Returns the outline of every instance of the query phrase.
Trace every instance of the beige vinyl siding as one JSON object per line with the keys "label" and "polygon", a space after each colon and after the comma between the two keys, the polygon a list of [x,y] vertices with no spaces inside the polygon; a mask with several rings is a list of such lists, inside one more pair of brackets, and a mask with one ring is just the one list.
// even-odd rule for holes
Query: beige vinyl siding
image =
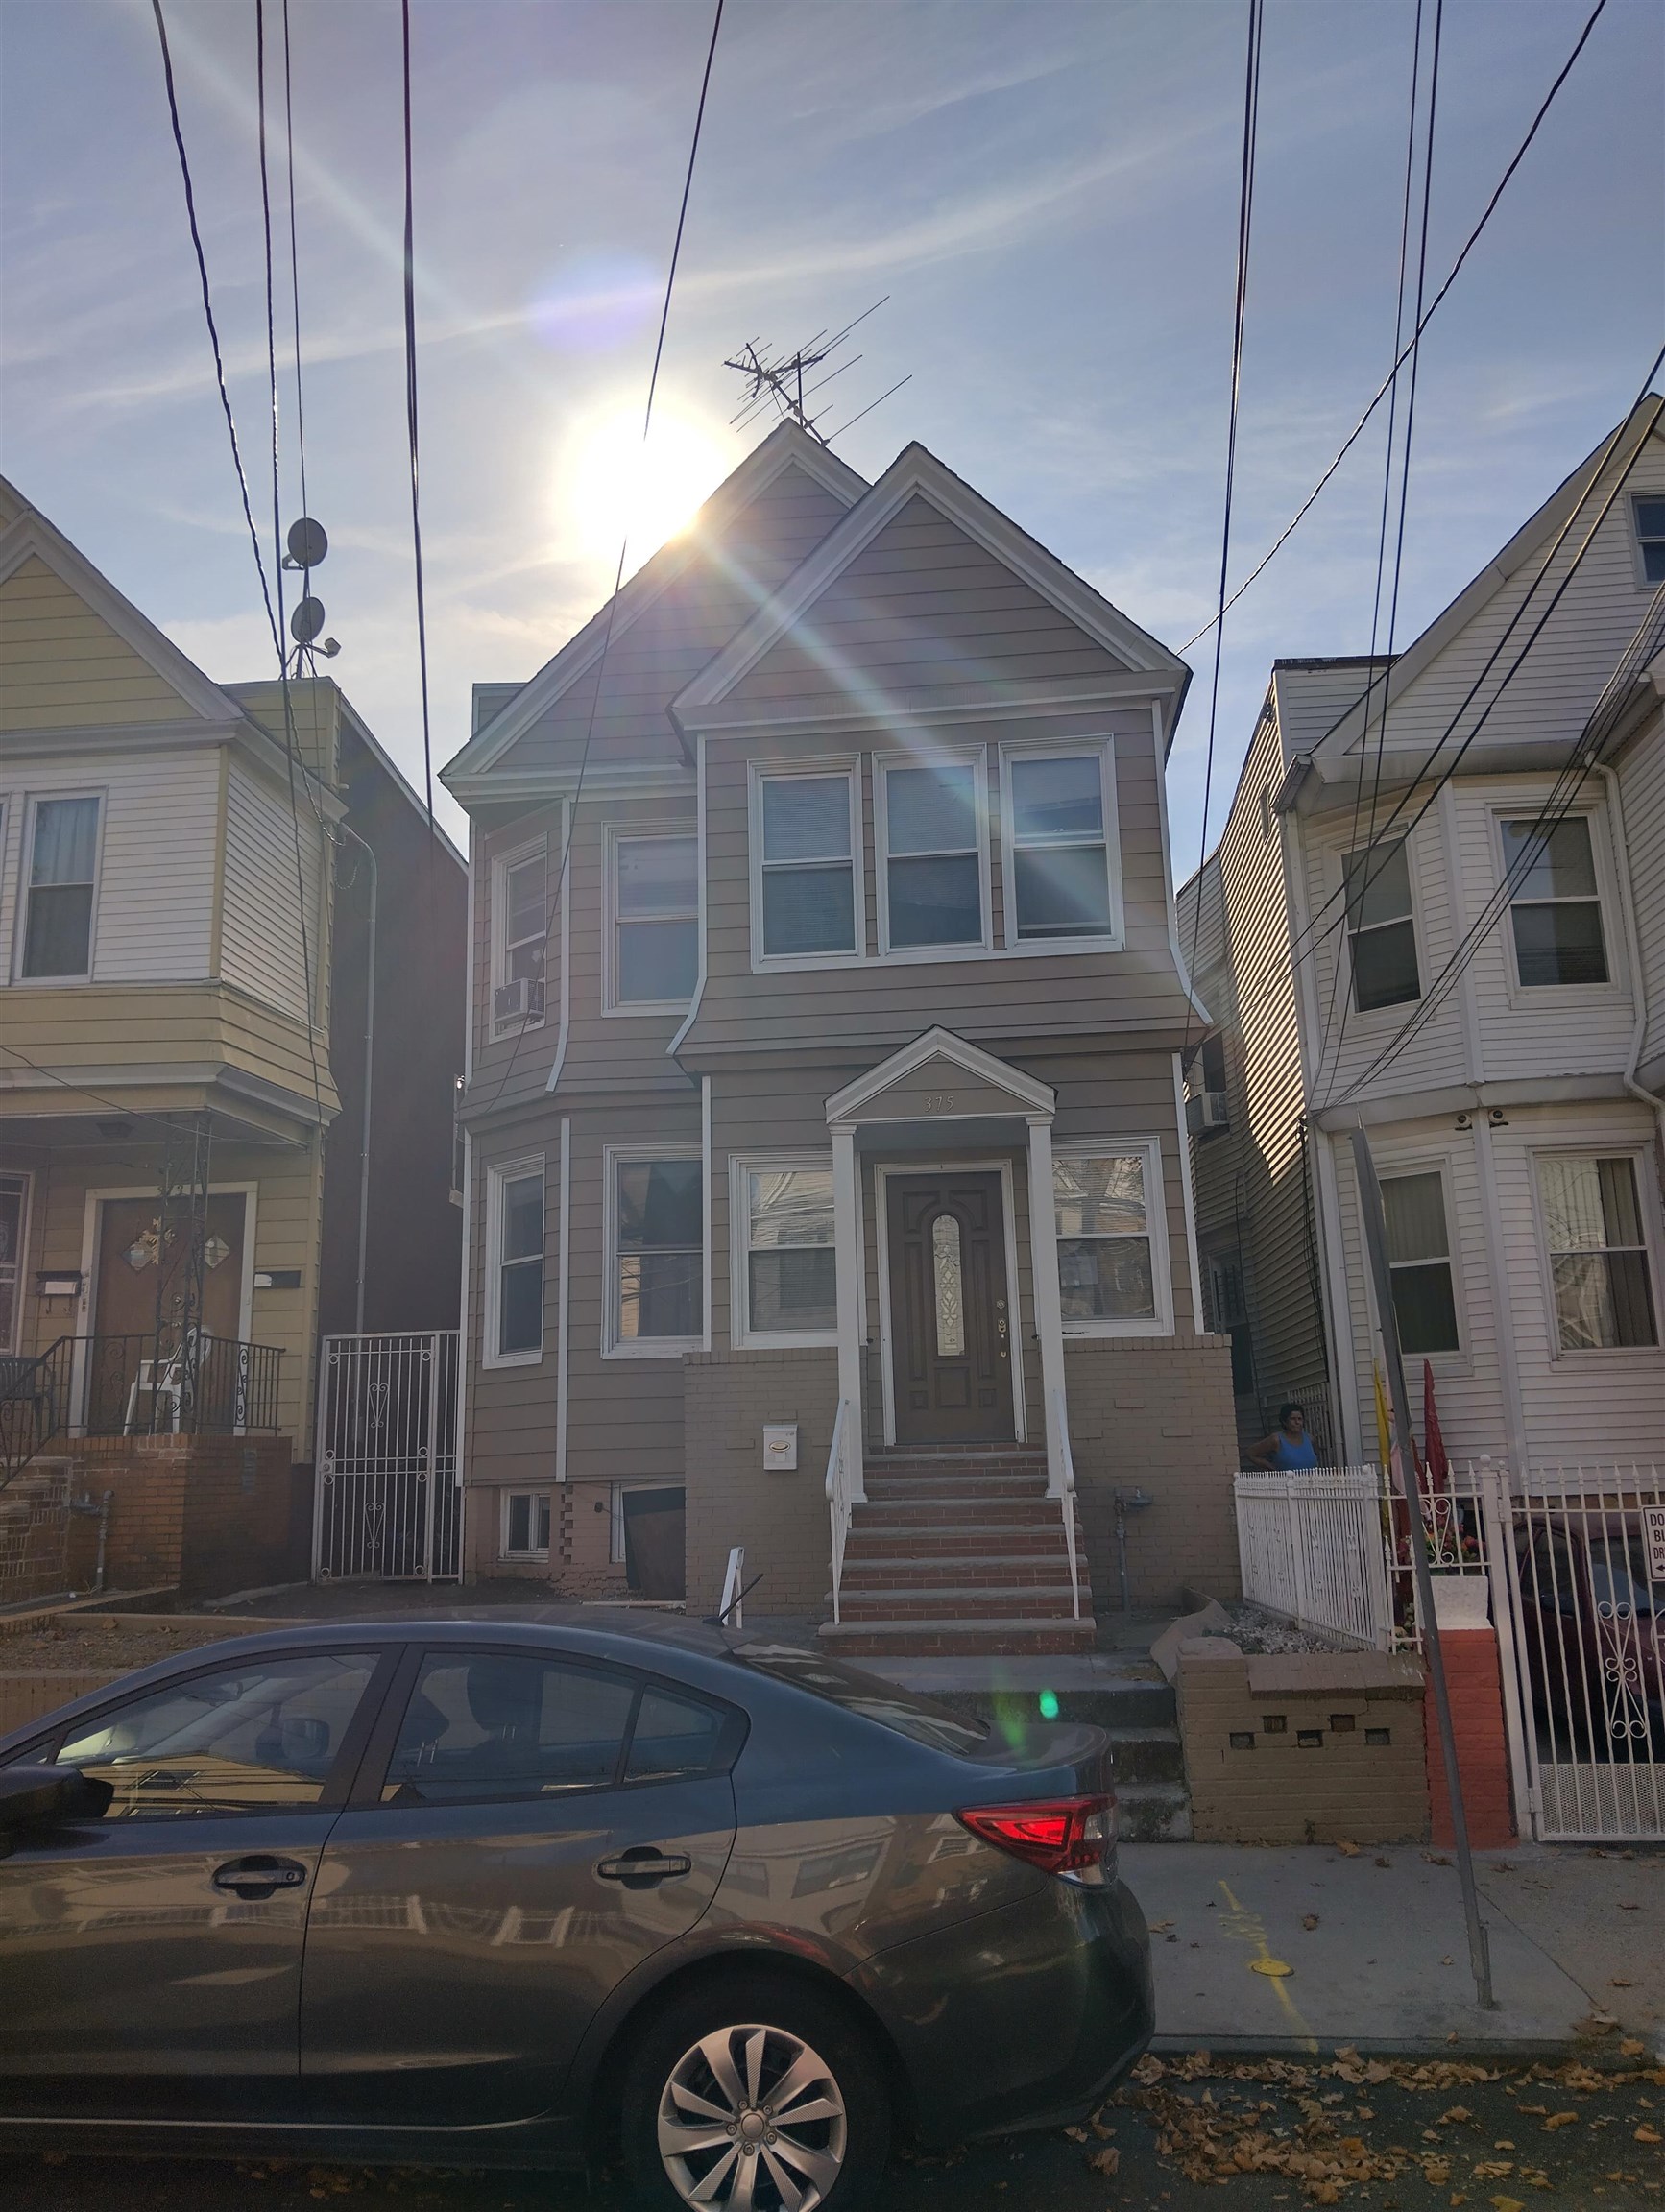
{"label": "beige vinyl siding", "polygon": [[572,927],[569,1040],[560,1089],[563,1097],[599,1083],[618,1092],[645,1084],[686,1096],[689,1081],[667,1056],[667,1047],[686,1014],[604,1013],[604,943],[611,925],[604,869],[608,830],[626,836],[666,830],[692,836],[698,833],[692,774],[686,794],[632,801],[610,798],[580,804],[570,860]]}
{"label": "beige vinyl siding", "polygon": [[[96,794],[101,800],[100,851],[93,914],[93,983],[105,984],[205,978],[210,972],[219,764],[216,749],[124,753],[112,732],[112,751],[60,759],[38,757],[1,768],[0,799],[6,814],[0,846],[0,979],[12,980],[20,972],[31,802],[62,794]],[[59,984],[27,985],[55,992]]]}
{"label": "beige vinyl siding", "polygon": [[1616,763],[1629,860],[1629,878],[1641,960],[1641,987],[1648,1017],[1640,1059],[1649,1063],[1665,1052],[1665,716],[1656,709],[1650,722]]}
{"label": "beige vinyl siding", "polygon": [[[995,945],[1002,944],[1005,890],[999,775],[1000,742],[1114,742],[1124,950],[1119,952],[996,953],[936,961],[878,960],[873,751],[862,755],[861,796],[865,961],[858,965],[752,971],[748,762],[804,767],[825,758],[848,759],[855,748],[831,733],[784,739],[706,740],[708,982],[684,1054],[690,1062],[764,1044],[783,1049],[868,1043],[893,1048],[936,1022],[979,1041],[1098,1030],[1172,1032],[1176,1043],[1187,1012],[1172,960],[1161,842],[1155,739],[1149,709],[1118,709],[943,731],[944,746],[983,749],[991,808],[991,890]],[[906,760],[905,749],[886,749],[889,757]]]}
{"label": "beige vinyl siding", "polygon": [[233,758],[228,782],[222,968],[225,978],[302,1021],[306,1013],[306,976],[308,963],[320,1025],[325,1017],[323,978],[326,947],[321,935],[318,896],[322,844],[321,829],[302,800],[300,817],[301,866],[305,889],[306,934],[303,946],[297,897],[295,826],[286,798],[244,763]]}
{"label": "beige vinyl siding", "polygon": [[181,719],[190,712],[179,694],[37,555],[31,555],[0,587],[0,730],[62,729],[103,724],[143,724]]}
{"label": "beige vinyl siding", "polygon": [[[1124,664],[1090,639],[1048,601],[916,494],[840,573],[794,627],[733,689],[733,702],[789,701],[794,710],[871,711],[876,698],[917,699],[934,689],[978,685],[1012,686],[1125,674]],[[930,603],[916,609],[909,602],[918,593]]]}

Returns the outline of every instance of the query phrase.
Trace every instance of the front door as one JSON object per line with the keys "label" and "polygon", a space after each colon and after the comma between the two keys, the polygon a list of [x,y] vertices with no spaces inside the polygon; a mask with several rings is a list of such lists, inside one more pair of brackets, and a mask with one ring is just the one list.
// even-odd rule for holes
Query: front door
{"label": "front door", "polygon": [[1014,1435],[1009,1290],[1005,1271],[1001,1180],[998,1173],[983,1171],[890,1179],[889,1186],[889,1257],[894,1333],[896,1439],[899,1444],[1010,1441]]}
{"label": "front door", "polygon": [[[152,1366],[158,1332],[162,1366],[179,1350],[179,1325],[186,1298],[182,1240],[171,1235],[167,1251],[160,1250],[160,1200],[155,1195],[101,1201],[93,1310],[95,1348],[87,1380],[88,1428],[95,1433],[117,1431],[129,1425],[148,1430],[152,1420],[151,1386],[158,1372]],[[207,1337],[233,1340],[241,1338],[246,1198],[242,1193],[215,1192],[206,1199],[201,1329]],[[174,1407],[164,1392],[157,1426],[170,1427]],[[200,1376],[200,1388],[211,1388],[214,1375]]]}

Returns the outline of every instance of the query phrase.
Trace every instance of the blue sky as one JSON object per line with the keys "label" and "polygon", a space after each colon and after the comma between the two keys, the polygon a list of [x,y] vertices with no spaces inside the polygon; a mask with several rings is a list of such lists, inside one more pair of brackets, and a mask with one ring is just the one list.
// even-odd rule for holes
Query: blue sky
{"label": "blue sky", "polygon": [[[791,344],[889,294],[844,382],[855,406],[912,375],[837,448],[869,476],[918,438],[1144,625],[1177,647],[1209,616],[1218,581],[1246,0],[728,0],[661,385],[669,468],[714,482],[748,445],[726,428],[738,392],[721,358],[753,334]],[[615,424],[640,403],[711,12],[700,0],[417,0],[415,97],[423,484],[436,762],[465,740],[470,685],[529,676],[604,595],[616,558]],[[213,388],[148,0],[0,0],[0,467],[215,678],[264,676],[272,659]],[[1654,0],[1614,0],[1424,346],[1409,499],[1400,641],[1436,613],[1629,405],[1665,325],[1665,17]],[[1411,0],[1268,0],[1243,396],[1234,577],[1259,558],[1353,422],[1390,361],[1413,7]],[[391,751],[420,778],[398,259],[400,203],[398,0],[292,0],[308,501],[334,540],[318,586],[343,649],[331,670]],[[253,0],[167,0],[184,121],[240,429],[268,515],[263,276],[253,134]],[[1371,432],[1291,543],[1227,620],[1215,787],[1217,830],[1273,656],[1362,651],[1369,641],[1383,446]],[[1574,40],[1593,0],[1446,0],[1430,228],[1430,273],[1442,276]],[[1195,864],[1207,715],[1205,645],[1170,773],[1179,873]],[[289,387],[282,393],[285,517],[300,511]]]}

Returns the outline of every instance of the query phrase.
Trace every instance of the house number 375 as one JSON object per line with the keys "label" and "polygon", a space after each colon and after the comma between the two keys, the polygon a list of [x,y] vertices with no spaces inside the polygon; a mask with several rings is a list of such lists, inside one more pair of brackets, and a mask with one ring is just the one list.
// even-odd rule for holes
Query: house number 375
{"label": "house number 375", "polygon": [[955,1107],[955,1098],[953,1094],[946,1093],[926,1094],[924,1100],[924,1108],[929,1113],[944,1114],[953,1112]]}

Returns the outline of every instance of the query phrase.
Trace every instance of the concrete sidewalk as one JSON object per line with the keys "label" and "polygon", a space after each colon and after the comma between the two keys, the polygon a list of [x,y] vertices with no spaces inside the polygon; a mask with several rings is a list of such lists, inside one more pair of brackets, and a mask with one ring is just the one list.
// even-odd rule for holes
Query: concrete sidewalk
{"label": "concrete sidewalk", "polygon": [[[1475,2003],[1457,1867],[1418,1846],[1363,1847],[1351,1857],[1331,1846],[1278,1848],[1202,1844],[1123,1845],[1122,1870],[1151,1921],[1159,2047],[1302,2052],[1347,2042],[1367,2053],[1564,2055],[1570,2047],[1603,2063],[1626,2037],[1642,2039],[1651,2063],[1665,2061],[1665,1851],[1596,1856],[1583,1846],[1528,1847],[1484,1854],[1476,1861],[1498,2008],[1483,2012]],[[1267,1976],[1255,1961],[1286,1962],[1289,1976]],[[1592,2033],[1587,2023],[1604,2014],[1618,2025]]]}

